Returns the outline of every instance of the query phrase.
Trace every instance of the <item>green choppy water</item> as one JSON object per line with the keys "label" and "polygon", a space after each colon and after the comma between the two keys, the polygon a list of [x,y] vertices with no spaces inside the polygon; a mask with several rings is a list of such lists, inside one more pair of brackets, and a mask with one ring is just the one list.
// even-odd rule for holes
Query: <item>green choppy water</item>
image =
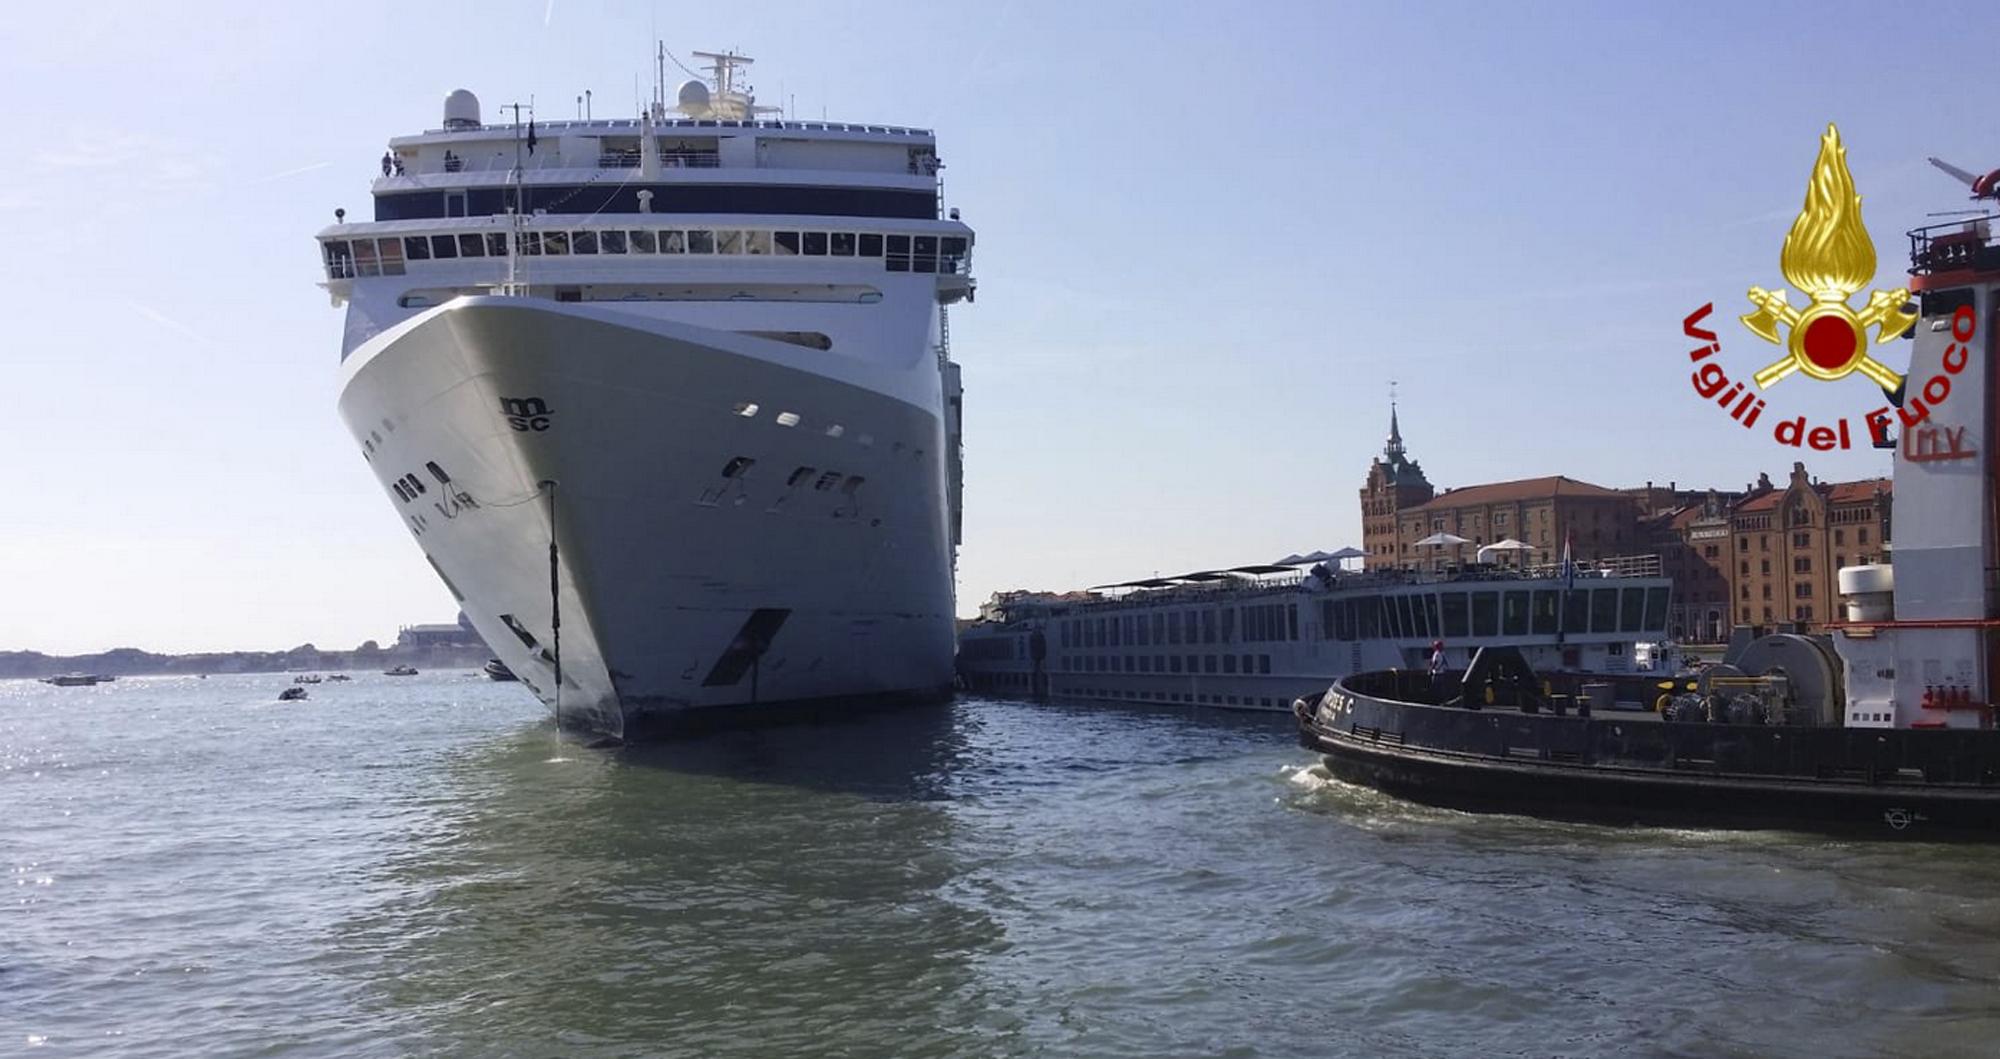
{"label": "green choppy water", "polygon": [[2000,1039],[2000,848],[1851,844],[1789,834],[1607,829],[1427,810],[1326,780],[1278,717],[1054,706],[981,699],[835,725],[725,735],[664,747],[596,751],[558,742],[526,691],[460,673],[318,685],[304,704],[274,701],[289,677],[129,679],[87,690],[0,681],[0,1056],[627,1056],[1990,1055]]}

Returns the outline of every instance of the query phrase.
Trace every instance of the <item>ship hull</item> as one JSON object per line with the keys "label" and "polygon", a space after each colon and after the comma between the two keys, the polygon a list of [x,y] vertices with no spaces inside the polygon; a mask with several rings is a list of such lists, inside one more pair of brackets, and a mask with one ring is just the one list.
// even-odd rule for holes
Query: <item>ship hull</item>
{"label": "ship hull", "polygon": [[1651,712],[1613,711],[1588,716],[1522,712],[1510,707],[1470,709],[1409,701],[1394,694],[1398,687],[1414,689],[1423,676],[1388,672],[1351,678],[1295,707],[1300,745],[1319,754],[1330,773],[1343,780],[1427,804],[1468,811],[1509,812],[1566,820],[1708,828],[1786,828],[1869,836],[1996,840],[2000,831],[2000,732],[1856,729],[1829,726],[1759,725],[1665,721]]}
{"label": "ship hull", "polygon": [[816,371],[812,351],[757,337],[597,308],[500,297],[458,298],[375,337],[348,358],[340,412],[407,527],[494,653],[572,729],[625,738],[939,697],[953,677],[952,560],[944,493],[943,430],[938,410],[905,399],[929,358],[877,380],[848,364]]}

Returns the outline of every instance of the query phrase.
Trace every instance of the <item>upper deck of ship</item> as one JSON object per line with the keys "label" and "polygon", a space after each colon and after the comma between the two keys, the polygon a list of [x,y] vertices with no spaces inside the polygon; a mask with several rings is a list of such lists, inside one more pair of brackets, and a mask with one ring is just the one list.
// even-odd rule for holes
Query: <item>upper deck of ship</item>
{"label": "upper deck of ship", "polygon": [[982,608],[982,620],[994,624],[1073,613],[1161,608],[1195,604],[1229,602],[1242,597],[1278,593],[1412,595],[1479,588],[1497,592],[1511,590],[1586,591],[1602,586],[1605,581],[1651,588],[1669,586],[1658,554],[1647,554],[1555,563],[1512,566],[1503,564],[1463,564],[1444,569],[1410,569],[1342,570],[1321,564],[1308,571],[1303,564],[1259,564],[1093,586],[1080,595],[1053,597],[1029,593],[999,603],[990,615]]}
{"label": "upper deck of ship", "polygon": [[497,215],[507,212],[562,214],[685,212],[878,217],[925,219],[940,216],[942,164],[931,131],[892,125],[790,120],[756,104],[740,75],[749,58],[731,54],[695,53],[712,60],[713,83],[686,82],[670,107],[662,84],[635,117],[539,121],[527,106],[502,106],[510,121],[486,123],[477,97],[463,88],[448,95],[440,127],[390,139],[371,189],[376,222]]}

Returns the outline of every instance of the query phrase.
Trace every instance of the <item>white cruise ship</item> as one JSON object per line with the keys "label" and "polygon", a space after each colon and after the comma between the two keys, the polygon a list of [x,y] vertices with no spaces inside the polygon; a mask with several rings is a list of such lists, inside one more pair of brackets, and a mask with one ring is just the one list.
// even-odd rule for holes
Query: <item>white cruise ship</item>
{"label": "white cruise ship", "polygon": [[319,233],[328,292],[345,311],[339,411],[409,532],[500,660],[554,709],[562,727],[632,739],[702,721],[741,721],[946,695],[953,678],[953,575],[960,517],[960,376],[949,356],[945,306],[971,298],[971,231],[943,208],[935,136],[921,129],[772,118],[743,81],[748,57],[699,53],[713,76],[656,96],[636,118],[540,122],[510,105],[505,122],[486,123],[471,92],[451,92],[440,129],[391,139],[373,188],[373,221],[337,223]]}

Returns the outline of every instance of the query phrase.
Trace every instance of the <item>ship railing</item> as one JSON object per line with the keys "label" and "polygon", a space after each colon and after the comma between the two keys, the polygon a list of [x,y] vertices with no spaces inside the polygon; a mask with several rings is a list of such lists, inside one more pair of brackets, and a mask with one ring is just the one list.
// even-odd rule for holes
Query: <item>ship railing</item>
{"label": "ship railing", "polygon": [[[1592,577],[1596,578],[1617,577],[1642,578],[1663,576],[1663,564],[1658,554],[1645,554],[1572,561],[1573,575],[1579,578]],[[1561,561],[1530,565],[1522,568],[1525,576],[1537,578],[1563,577],[1571,573]]]}
{"label": "ship railing", "polygon": [[1995,242],[1989,215],[1971,219],[1941,223],[1917,228],[1908,232],[1910,243],[1910,275],[1920,276],[1965,270],[1986,271],[2000,269],[2000,245]]}
{"label": "ship railing", "polygon": [[[754,128],[799,131],[823,131],[930,137],[933,131],[919,128],[820,121],[776,120],[735,120],[669,118],[652,121],[654,129],[723,128]],[[577,120],[538,121],[535,126],[541,133],[575,130],[586,133],[602,133],[608,130],[627,129],[638,130],[644,127],[639,119],[587,119]],[[426,135],[443,135],[469,132],[504,133],[515,131],[511,123],[473,125],[460,128],[441,128],[426,130]]]}

